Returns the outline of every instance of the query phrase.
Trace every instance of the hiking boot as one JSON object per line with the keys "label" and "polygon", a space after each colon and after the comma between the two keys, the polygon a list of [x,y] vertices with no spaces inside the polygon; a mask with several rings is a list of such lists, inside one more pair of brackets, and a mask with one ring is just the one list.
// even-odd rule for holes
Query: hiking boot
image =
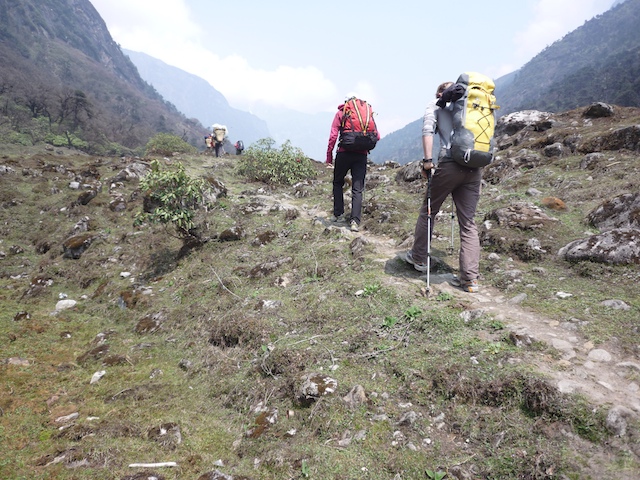
{"label": "hiking boot", "polygon": [[419,263],[414,260],[412,255],[412,251],[410,249],[405,255],[405,261],[410,264],[413,265],[416,270],[420,272],[426,272],[429,270],[429,266],[425,263]]}
{"label": "hiking boot", "polygon": [[360,231],[359,230],[359,226],[358,224],[355,220],[351,220],[350,225],[350,227],[351,231],[356,232]]}
{"label": "hiking boot", "polygon": [[338,216],[333,215],[330,217],[330,221],[333,222],[341,222],[345,221],[345,217],[344,214],[342,214]]}
{"label": "hiking boot", "polygon": [[471,293],[479,293],[479,285],[477,280],[474,280],[463,282],[457,277],[454,276],[450,283],[452,286],[461,288],[463,291]]}

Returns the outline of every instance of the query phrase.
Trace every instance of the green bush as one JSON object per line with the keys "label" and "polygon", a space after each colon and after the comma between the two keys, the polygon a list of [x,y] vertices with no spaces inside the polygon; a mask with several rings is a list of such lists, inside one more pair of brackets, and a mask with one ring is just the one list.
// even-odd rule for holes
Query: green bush
{"label": "green bush", "polygon": [[183,165],[179,163],[175,171],[161,170],[159,161],[155,160],[151,163],[151,171],[140,180],[140,187],[144,194],[145,211],[135,216],[135,225],[140,225],[146,221],[154,223],[173,224],[181,238],[187,238],[193,236],[195,212],[203,199],[204,183],[202,179],[195,179],[188,176]]}
{"label": "green bush", "polygon": [[150,139],[146,146],[146,155],[154,155],[169,156],[175,153],[185,153],[192,154],[197,153],[197,149],[183,140],[183,139],[175,135],[166,133],[159,133]]}
{"label": "green bush", "polygon": [[310,158],[306,157],[300,148],[293,147],[289,141],[285,142],[279,150],[272,148],[275,142],[272,138],[265,138],[251,145],[239,162],[238,168],[239,174],[247,177],[251,180],[263,182],[269,184],[285,184],[290,185],[317,175]]}
{"label": "green bush", "polygon": [[47,143],[57,147],[72,147],[81,150],[85,150],[89,147],[87,142],[72,134],[62,135],[56,135],[51,133],[46,135],[44,139],[45,143]]}

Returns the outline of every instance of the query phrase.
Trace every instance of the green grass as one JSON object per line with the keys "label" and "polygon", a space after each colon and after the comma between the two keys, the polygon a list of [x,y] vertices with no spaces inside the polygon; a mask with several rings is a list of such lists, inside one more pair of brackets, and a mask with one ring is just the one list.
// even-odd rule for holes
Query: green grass
{"label": "green grass", "polygon": [[[0,439],[7,453],[0,462],[0,478],[122,478],[136,472],[127,465],[137,462],[178,461],[179,468],[160,471],[165,478],[197,478],[222,459],[225,474],[255,479],[308,478],[428,478],[426,471],[451,473],[456,464],[477,478],[553,478],[549,471],[571,477],[588,471],[589,450],[611,454],[605,467],[622,474],[639,466],[635,458],[604,445],[611,440],[603,425],[602,412],[582,399],[556,394],[528,364],[540,349],[517,350],[506,338],[504,323],[487,315],[466,323],[459,315],[466,307],[450,294],[424,297],[415,278],[386,269],[374,244],[365,244],[362,256],[354,256],[353,234],[313,222],[313,214],[330,211],[331,175],[323,169],[307,187],[307,196],[296,198],[290,188],[251,183],[238,176],[233,161],[196,156],[182,158],[189,175],[211,174],[225,183],[230,194],[200,216],[213,240],[178,259],[181,242],[159,226],[133,227],[133,217],[142,208],[135,180],[119,188],[131,200],[125,213],[110,212],[106,190],[87,206],[69,206],[78,196],[56,172],[43,172],[42,177],[0,176],[0,195],[4,202],[18,199],[2,228],[4,252],[13,244],[22,246],[25,252],[4,257],[0,282],[0,346],[3,360],[17,356],[29,360],[29,366],[0,365]],[[483,252],[485,282],[504,287],[506,296],[527,292],[524,307],[561,321],[577,316],[589,321],[580,331],[598,343],[615,334],[627,349],[638,343],[637,333],[629,334],[638,306],[636,297],[619,286],[637,283],[637,273],[628,267],[568,266],[550,254],[537,262],[508,261],[502,252],[498,270],[492,270]],[[372,211],[365,215],[364,232],[403,241],[412,232],[422,193],[381,185],[366,192]],[[61,245],[80,218],[90,216],[90,230],[105,234],[77,260],[62,259]],[[299,399],[300,377],[313,371],[330,375],[338,381],[338,392],[307,406]],[[562,225],[542,240],[555,246],[585,230],[578,211],[560,215]],[[255,423],[259,404],[278,408],[278,421],[255,439],[245,435]],[[183,443],[171,446],[150,438],[151,430],[165,423],[179,424]],[[267,193],[281,203],[295,206],[301,214],[293,220],[284,211],[265,207],[257,214],[247,210],[263,202]],[[600,302],[615,295],[633,306],[630,312],[616,311],[616,322]],[[368,402],[351,409],[341,399],[358,384],[364,387]],[[237,224],[247,235],[239,241],[219,242],[214,235]],[[136,333],[136,324],[147,315],[160,317],[161,327],[150,333]],[[80,302],[76,308],[51,315],[61,292]],[[97,346],[100,337],[109,348],[107,355],[80,362],[79,358]],[[88,157],[55,158],[70,170],[82,171]],[[98,166],[104,178],[114,175],[123,165],[113,158]],[[447,252],[449,219],[439,227],[444,238],[434,242],[434,252]],[[29,294],[29,281],[40,274],[54,283]],[[55,419],[78,411],[75,425],[61,430]],[[522,270],[522,282],[510,283],[503,273],[512,267]],[[550,182],[563,172],[528,173],[539,182]],[[513,198],[526,199],[527,182],[519,178]],[[261,247],[252,241],[267,230],[277,234]],[[116,365],[103,367],[104,357],[117,354],[126,360]],[[416,414],[414,423],[399,425],[398,420],[410,410]],[[44,255],[36,252],[35,245],[46,239],[52,246]],[[25,168],[39,168],[38,158],[20,159]],[[98,369],[108,372],[96,385],[88,382]],[[576,293],[569,300],[556,299],[557,289]],[[29,311],[30,319],[12,320],[18,311]],[[61,463],[44,466],[62,453],[67,455]],[[69,462],[85,460],[88,465],[72,469]],[[390,221],[379,222],[383,212],[391,212]],[[574,436],[554,435],[562,427]],[[537,274],[533,267],[545,267],[546,275]],[[482,207],[488,211],[493,192]],[[46,196],[54,186],[61,192]]]}

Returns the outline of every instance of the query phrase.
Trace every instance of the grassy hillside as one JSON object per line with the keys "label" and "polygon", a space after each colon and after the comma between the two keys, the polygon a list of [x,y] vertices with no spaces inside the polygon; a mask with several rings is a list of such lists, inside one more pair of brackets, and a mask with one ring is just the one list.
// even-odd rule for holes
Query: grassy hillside
{"label": "grassy hillside", "polygon": [[[578,394],[561,393],[552,378],[584,368],[542,340],[519,344],[511,325],[521,313],[535,317],[539,327],[572,324],[566,335],[638,364],[638,267],[585,262],[569,263],[556,256],[558,248],[586,233],[585,215],[608,197],[639,190],[640,166],[636,152],[610,150],[593,170],[580,168],[585,153],[566,153],[535,168],[521,167],[486,185],[477,218],[481,225],[493,210],[523,201],[544,209],[542,196],[559,196],[568,208],[548,213],[558,218],[553,227],[527,231],[504,226],[482,235],[503,241],[484,244],[481,297],[454,290],[444,281],[458,265],[450,253],[448,216],[435,224],[433,290],[426,293],[424,278],[395,255],[406,249],[425,187],[421,182],[397,182],[392,168],[370,166],[362,228],[358,235],[327,221],[331,207],[331,170],[314,163],[317,174],[292,186],[253,182],[239,173],[242,157],[176,156],[160,160],[160,169],[171,172],[181,163],[191,178],[203,178],[216,193],[196,215],[203,244],[187,250],[170,225],[133,224],[148,203],[138,181],[153,160],[80,155],[66,151],[6,151],[0,167],[0,207],[3,211],[0,274],[0,440],[5,451],[0,464],[0,478],[132,479],[137,478],[331,479],[516,478],[632,479],[640,469],[638,416],[628,418],[626,432],[618,438],[606,427],[610,398],[593,396],[603,386]],[[524,150],[540,153],[558,138],[596,138],[620,126],[639,124],[640,112],[629,109],[610,119],[598,119],[576,132],[582,112],[563,114],[550,132],[531,131],[504,150],[493,174]],[[528,239],[539,239],[545,253],[525,256]],[[631,307],[613,312],[600,302],[615,297]],[[630,368],[620,380],[638,384],[637,372]],[[305,381],[322,385],[316,396],[304,389]],[[489,314],[481,299],[502,310],[500,315]],[[129,465],[176,461],[175,467]],[[573,297],[560,301],[558,291],[573,292]]]}
{"label": "grassy hillside", "polygon": [[170,133],[178,135],[193,145],[201,146],[206,130],[197,120],[188,119],[167,102],[149,85],[141,79],[135,67],[112,39],[103,21],[88,0],[56,0],[43,9],[40,2],[33,0],[22,0],[18,3],[8,0],[0,0],[0,102],[0,134],[3,143],[27,146],[45,142],[55,146],[66,146],[97,154],[110,154],[139,153],[150,138],[157,133]]}

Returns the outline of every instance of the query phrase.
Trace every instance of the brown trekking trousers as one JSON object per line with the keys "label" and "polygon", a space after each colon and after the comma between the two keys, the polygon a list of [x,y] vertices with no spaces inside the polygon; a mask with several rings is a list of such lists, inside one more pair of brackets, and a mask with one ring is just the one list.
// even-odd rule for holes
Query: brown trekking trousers
{"label": "brown trekking trousers", "polygon": [[[456,208],[460,233],[459,270],[459,278],[463,282],[479,279],[479,269],[480,247],[477,227],[474,218],[481,191],[482,168],[469,168],[461,166],[449,158],[442,158],[431,179],[431,230],[433,230],[435,218],[447,196],[451,194]],[[427,193],[424,199],[415,228],[414,243],[412,250],[413,259],[418,263],[426,263],[428,255],[428,239],[432,232],[428,232],[428,214]]]}

